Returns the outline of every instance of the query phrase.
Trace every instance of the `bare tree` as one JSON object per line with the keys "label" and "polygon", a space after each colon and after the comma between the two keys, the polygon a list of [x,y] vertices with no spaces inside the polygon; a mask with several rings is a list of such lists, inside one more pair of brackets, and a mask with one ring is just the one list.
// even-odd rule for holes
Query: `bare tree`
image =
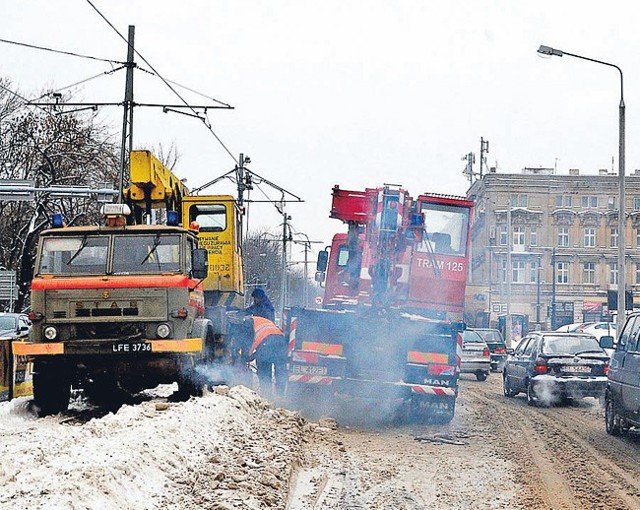
{"label": "bare tree", "polygon": [[[11,92],[11,81],[0,78],[0,165],[0,179],[16,179],[33,180],[38,187],[50,187],[54,185],[77,186],[96,186],[100,183],[109,182],[115,186],[118,182],[118,152],[114,138],[106,127],[97,122],[95,113],[78,112],[65,114],[60,111],[46,111],[27,106]],[[58,197],[43,193],[37,193],[33,201],[0,201],[0,265],[17,272],[19,291],[15,309],[22,310],[28,302],[29,283],[33,277],[35,252],[38,234],[49,225],[51,215],[55,212],[62,213],[67,225],[94,223],[99,207],[92,197]]]}

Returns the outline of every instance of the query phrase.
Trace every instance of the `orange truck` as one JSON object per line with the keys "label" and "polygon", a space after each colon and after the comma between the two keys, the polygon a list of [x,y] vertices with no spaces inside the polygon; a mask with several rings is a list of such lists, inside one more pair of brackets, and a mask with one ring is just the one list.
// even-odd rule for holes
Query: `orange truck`
{"label": "orange truck", "polygon": [[[33,324],[28,341],[13,342],[13,353],[33,360],[33,399],[42,416],[67,409],[71,386],[82,389],[97,401],[108,402],[119,392],[132,393],[164,383],[177,382],[181,392],[196,394],[205,382],[210,382],[212,367],[228,362],[225,310],[238,300],[242,289],[242,266],[237,231],[239,227],[238,209],[230,196],[190,196],[182,183],[146,150],[131,153],[131,186],[125,193],[127,203],[103,205],[105,225],[65,227],[60,217],[55,219],[52,228],[40,234],[31,291],[31,319]],[[165,217],[163,224],[150,224],[149,217]]]}

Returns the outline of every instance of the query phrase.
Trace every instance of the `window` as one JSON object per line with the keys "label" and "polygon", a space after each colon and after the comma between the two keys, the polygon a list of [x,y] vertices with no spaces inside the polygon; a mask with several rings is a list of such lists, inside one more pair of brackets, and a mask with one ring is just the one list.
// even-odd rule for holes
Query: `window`
{"label": "window", "polygon": [[538,245],[537,234],[537,227],[531,227],[530,232],[530,245],[532,246],[536,246]]}
{"label": "window", "polygon": [[558,236],[557,245],[560,247],[568,247],[569,245],[569,228],[567,227],[559,227],[558,230]]}
{"label": "window", "polygon": [[[469,210],[461,207],[447,205],[427,202],[423,202],[421,210],[425,218],[425,227],[428,234],[422,243],[417,247],[418,251],[428,252],[433,249],[436,253],[464,256],[467,251],[467,240],[469,217]],[[429,242],[431,246],[427,246]]]}
{"label": "window", "polygon": [[530,283],[537,283],[538,279],[537,280],[538,265],[538,261],[532,261],[534,262],[530,262]]}
{"label": "window", "polygon": [[225,205],[221,204],[194,204],[189,209],[189,219],[190,223],[195,221],[198,224],[200,232],[223,232],[227,227],[227,210]]}
{"label": "window", "polygon": [[640,248],[640,228],[639,228],[637,229],[636,230],[636,247]]}
{"label": "window", "polygon": [[571,199],[571,195],[565,195],[567,194],[563,195],[557,195],[556,198],[556,207],[560,208],[563,207],[571,207],[572,203]]}
{"label": "window", "polygon": [[525,283],[525,262],[521,261],[512,261],[512,282],[517,283]]}
{"label": "window", "polygon": [[632,336],[632,332],[636,332],[637,328],[635,327],[635,323],[639,321],[637,317],[631,317],[627,322],[624,327],[618,339],[618,343],[617,350],[628,350],[629,341]]}
{"label": "window", "polygon": [[507,229],[506,225],[503,225],[499,227],[499,243],[502,247],[507,245]]}
{"label": "window", "polygon": [[339,248],[337,260],[337,266],[340,267],[344,267],[347,265],[349,257],[349,251],[347,245],[343,245],[339,247]]}
{"label": "window", "polygon": [[501,272],[500,270],[501,277],[500,275],[502,283],[506,283],[506,259],[502,259],[501,264]]}
{"label": "window", "polygon": [[526,347],[523,354],[526,358],[526,356],[531,356],[537,344],[536,338],[532,338],[531,340]]}
{"label": "window", "polygon": [[527,345],[530,340],[534,341],[529,338],[524,338],[517,346],[514,351],[514,355],[521,355],[525,349]]}
{"label": "window", "polygon": [[616,227],[612,227],[610,231],[610,247],[613,248],[617,248],[618,246],[618,228]]}
{"label": "window", "polygon": [[91,236],[85,235],[81,237],[56,237],[43,239],[42,252],[39,265],[39,274],[73,274],[77,273],[88,274],[105,274],[109,240],[109,236]]}
{"label": "window", "polygon": [[180,258],[181,236],[172,234],[158,234],[154,235],[141,234],[137,235],[114,235],[113,270],[114,274],[145,273],[174,272],[180,271]]}
{"label": "window", "polygon": [[640,210],[640,197],[634,197],[633,202],[633,209],[636,211]]}
{"label": "window", "polygon": [[583,267],[582,282],[585,284],[595,284],[595,263],[591,262],[583,263]]}
{"label": "window", "polygon": [[528,195],[517,194],[515,195],[511,195],[511,207],[527,207],[528,205]]}
{"label": "window", "polygon": [[607,206],[608,210],[614,211],[617,210],[617,198],[615,197],[609,197],[607,202]]}
{"label": "window", "polygon": [[618,268],[617,263],[610,263],[609,266],[609,283],[615,286],[618,282]]}
{"label": "window", "polygon": [[569,264],[566,262],[558,262],[557,265],[556,278],[556,282],[561,284],[565,284],[569,283]]}
{"label": "window", "polygon": [[581,197],[581,204],[583,208],[597,208],[598,206],[598,197],[596,196],[585,196]]}
{"label": "window", "polygon": [[636,284],[640,284],[640,264],[636,264],[636,271],[635,282]]}
{"label": "window", "polygon": [[584,247],[595,247],[596,245],[596,232],[595,228],[588,227],[590,228],[584,228]]}
{"label": "window", "polygon": [[514,246],[519,246],[517,245],[524,246],[525,244],[525,228],[522,226],[517,226],[513,228],[513,242]]}

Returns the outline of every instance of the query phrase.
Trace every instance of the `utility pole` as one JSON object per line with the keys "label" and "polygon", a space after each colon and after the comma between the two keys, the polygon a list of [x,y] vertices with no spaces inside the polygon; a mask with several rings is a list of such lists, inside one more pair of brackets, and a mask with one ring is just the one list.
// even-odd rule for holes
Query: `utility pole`
{"label": "utility pole", "polygon": [[[126,79],[124,103],[123,126],[122,131],[121,160],[119,180],[119,185],[120,193],[118,199],[118,203],[122,203],[124,199],[123,195],[125,170],[128,166],[128,155],[131,152],[133,143],[133,109],[134,105],[133,100],[133,73],[135,65],[134,60],[134,41],[135,27],[131,25],[128,28],[128,47],[126,69]],[[128,142],[128,151],[127,148],[127,140]]]}
{"label": "utility pole", "polygon": [[552,250],[552,291],[551,314],[551,329],[554,330],[556,329],[556,252],[555,247]]}
{"label": "utility pole", "polygon": [[281,320],[283,320],[285,307],[286,307],[286,298],[288,290],[287,273],[287,252],[288,230],[288,220],[291,219],[287,214],[285,210],[286,202],[283,200],[281,204],[281,209],[283,217],[282,249],[282,272],[280,313],[281,311]]}
{"label": "utility pole", "polygon": [[506,344],[509,349],[512,345],[512,328],[511,305],[511,283],[513,275],[511,257],[512,239],[511,216],[511,202],[509,197],[507,207],[507,242],[506,269],[507,277],[506,286],[507,294],[506,299],[507,303],[506,331]]}

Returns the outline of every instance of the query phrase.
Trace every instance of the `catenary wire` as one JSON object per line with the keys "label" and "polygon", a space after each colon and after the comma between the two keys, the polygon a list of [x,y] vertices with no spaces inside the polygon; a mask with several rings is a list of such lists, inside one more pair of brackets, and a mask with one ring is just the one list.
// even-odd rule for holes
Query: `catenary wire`
{"label": "catenary wire", "polygon": [[106,59],[82,54],[49,48],[10,40],[0,38],[0,42],[8,44],[26,47],[28,48],[42,50],[65,55],[105,62],[123,65],[125,62],[110,59]]}
{"label": "catenary wire", "polygon": [[[194,115],[201,119],[209,131],[232,159],[236,164],[237,161],[234,155],[215,132],[211,126],[207,124],[206,119],[199,116],[195,110],[175,89],[140,53],[133,47],[133,50],[143,61],[183,103],[186,106],[191,109]],[[115,31],[118,36],[128,44],[128,39],[123,36],[115,27],[100,11],[92,2],[91,0],[86,0],[87,2],[106,23]]]}

